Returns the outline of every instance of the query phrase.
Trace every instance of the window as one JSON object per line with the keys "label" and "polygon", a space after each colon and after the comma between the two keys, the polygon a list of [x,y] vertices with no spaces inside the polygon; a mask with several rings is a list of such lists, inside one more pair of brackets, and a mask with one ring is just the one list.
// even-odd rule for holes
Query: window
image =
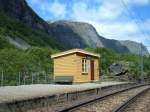
{"label": "window", "polygon": [[82,60],[82,73],[87,73],[88,71],[87,61],[84,57]]}

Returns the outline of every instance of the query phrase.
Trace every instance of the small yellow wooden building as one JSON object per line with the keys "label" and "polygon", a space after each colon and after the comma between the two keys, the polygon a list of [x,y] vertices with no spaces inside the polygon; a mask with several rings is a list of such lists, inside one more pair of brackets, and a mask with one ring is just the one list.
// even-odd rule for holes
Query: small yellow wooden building
{"label": "small yellow wooden building", "polygon": [[51,57],[54,61],[54,80],[57,82],[68,82],[75,83],[92,82],[99,81],[99,60],[100,56],[97,54],[89,52],[79,49],[72,49],[67,51],[58,53],[51,56]]}

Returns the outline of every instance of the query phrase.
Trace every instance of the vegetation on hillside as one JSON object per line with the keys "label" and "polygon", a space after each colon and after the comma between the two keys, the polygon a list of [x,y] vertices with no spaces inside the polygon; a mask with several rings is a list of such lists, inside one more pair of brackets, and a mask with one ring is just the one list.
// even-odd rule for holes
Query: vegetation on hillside
{"label": "vegetation on hillside", "polygon": [[[52,61],[50,57],[51,55],[52,54],[56,52],[55,50],[49,48],[45,48],[33,47],[35,48],[31,48],[24,51],[22,50],[10,48],[1,49],[0,52],[0,80],[1,82],[2,71],[3,73],[3,85],[17,85],[19,82],[20,79],[20,84],[29,83],[31,84],[32,75],[34,75],[36,82],[37,83],[37,76],[39,79],[40,75],[39,77],[40,74],[43,78],[43,80],[46,74],[48,76],[46,76],[50,81],[50,79],[52,76]],[[43,82],[38,82],[38,83],[42,83]],[[25,81],[27,82],[24,82]]]}
{"label": "vegetation on hillside", "polygon": [[[41,81],[45,80],[45,75],[47,79],[47,81],[50,81],[53,75],[53,67],[52,60],[50,56],[58,51],[50,48],[40,47],[33,47],[26,50],[21,50],[14,48],[8,48],[0,49],[0,78],[3,71],[4,76],[3,77],[3,85],[12,85],[23,84],[40,83],[44,83]],[[113,62],[120,61],[126,61],[134,63],[129,67],[131,67],[130,72],[133,78],[135,78],[137,81],[140,77],[139,57],[140,56],[129,54],[119,54],[109,49],[103,48],[95,48],[97,49],[89,48],[84,49],[92,52],[97,53],[101,55],[100,64],[100,71],[101,75],[105,75],[107,72],[108,68]],[[150,67],[150,57],[144,57],[144,71],[145,77],[149,77],[150,79],[150,71],[149,73]],[[34,75],[34,79],[32,79],[33,77]]]}
{"label": "vegetation on hillside", "polygon": [[[141,57],[138,55],[133,54],[121,53],[117,53],[110,49],[102,48],[95,48],[97,49],[91,48],[86,48],[85,50],[100,54],[101,57],[100,62],[100,71],[101,75],[103,75],[107,74],[108,70],[108,68],[112,63],[120,61],[128,62],[130,63],[129,68],[129,73],[133,79],[138,80],[140,79],[141,71],[140,61]],[[143,59],[143,64],[144,68],[143,69],[144,73],[143,73],[145,78],[146,78],[150,79],[150,57],[143,56],[145,57],[143,57],[144,61]]]}
{"label": "vegetation on hillside", "polygon": [[0,35],[0,49],[5,48],[16,48],[8,42],[5,37]]}
{"label": "vegetation on hillside", "polygon": [[[63,49],[63,46],[57,42],[54,38],[50,37],[48,34],[41,30],[37,29],[33,29],[30,27],[29,27],[13,18],[11,18],[5,14],[1,11],[0,12],[0,44],[5,43],[2,41],[7,41],[4,37],[7,37],[8,36],[14,39],[17,38],[23,39],[26,42],[30,45],[33,46],[39,46],[50,47],[54,49]],[[9,47],[9,43],[8,42],[4,42],[8,45]],[[7,47],[6,45],[5,47]],[[2,37],[3,35],[3,38]]]}
{"label": "vegetation on hillside", "polygon": [[[47,81],[48,79],[49,81],[52,76],[53,72],[52,71],[53,67],[51,58],[50,57],[51,54],[58,52],[58,50],[63,50],[64,48],[63,46],[58,43],[46,33],[42,31],[37,29],[33,29],[14,19],[7,16],[2,12],[0,12],[0,82],[4,85],[13,85],[29,83],[42,83],[42,80],[38,81],[40,78],[43,79],[47,77]],[[125,54],[117,53],[109,49],[103,48],[86,48],[85,50],[100,54],[101,55],[100,64],[100,73],[103,75],[107,74],[108,68],[112,63],[119,61],[124,61],[132,63],[130,66],[130,73],[134,79],[138,80],[140,77],[140,69],[139,62],[140,58],[138,55],[130,54]],[[30,45],[32,46],[31,48],[24,50],[18,49],[14,46],[8,42],[8,40],[4,37],[6,37],[8,36],[14,39],[16,38],[20,38],[22,39]],[[149,77],[150,79],[150,70],[150,57],[144,57],[144,73],[145,77]]]}
{"label": "vegetation on hillside", "polygon": [[[42,78],[47,77],[50,79],[52,76],[52,62],[50,56],[51,54],[56,53],[58,49],[61,50],[65,48],[60,44],[53,38],[43,31],[38,29],[34,29],[20,22],[14,18],[13,17],[11,18],[1,11],[0,12],[0,83],[4,85],[14,85],[28,83],[28,84],[32,82],[34,83],[40,83],[40,81],[38,82],[37,81],[40,77],[40,73]],[[31,48],[24,50],[19,49],[17,48],[8,41],[7,37],[14,39],[17,38],[24,40],[27,43],[32,46]],[[31,80],[31,78],[34,78],[34,81]]]}

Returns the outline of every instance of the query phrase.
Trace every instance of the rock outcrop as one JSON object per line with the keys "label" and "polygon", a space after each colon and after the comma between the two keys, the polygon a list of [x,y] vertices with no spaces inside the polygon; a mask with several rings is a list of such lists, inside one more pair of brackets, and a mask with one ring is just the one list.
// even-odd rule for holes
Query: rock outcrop
{"label": "rock outcrop", "polygon": [[35,28],[43,30],[46,32],[49,32],[48,27],[49,27],[47,23],[48,22],[46,22],[41,18],[30,8],[25,0],[0,0],[0,11],[2,11],[9,16],[18,20],[23,23],[24,23],[29,26],[33,28]]}
{"label": "rock outcrop", "polygon": [[[0,13],[2,12],[10,18],[15,19],[23,24],[27,25],[30,29],[39,30],[36,32],[42,31],[42,37],[41,35],[38,37],[39,34],[33,36],[39,38],[35,39],[28,39],[27,43],[25,40],[30,37],[29,36],[29,34],[24,34],[24,31],[23,33],[18,31],[20,33],[19,37],[21,34],[24,38],[21,39],[25,43],[30,45],[30,44],[33,40],[35,41],[34,45],[38,45],[40,43],[36,43],[36,40],[38,40],[43,43],[41,45],[45,45],[44,43],[46,43],[46,47],[47,46],[52,46],[47,44],[51,44],[46,42],[47,41],[51,41],[58,42],[67,49],[75,48],[79,48],[92,47],[92,48],[101,47],[109,48],[117,52],[124,53],[128,53],[139,54],[139,48],[140,44],[132,41],[122,41],[107,39],[102,36],[99,35],[94,27],[90,24],[81,22],[63,21],[50,21],[49,24],[37,15],[27,3],[25,0],[0,0]],[[148,51],[144,45],[142,45],[142,51],[144,55],[148,55]],[[17,40],[19,39],[18,35],[16,36],[14,30],[10,31],[14,33],[13,37],[16,38],[17,36]],[[0,26],[2,30],[4,26]],[[29,30],[26,28],[22,29],[25,30]],[[7,36],[11,37],[13,36],[8,35]],[[31,33],[30,36],[33,35]],[[17,41],[17,43],[19,42],[21,41]]]}
{"label": "rock outcrop", "polygon": [[[76,47],[80,48],[89,47],[95,48],[98,47],[102,47],[109,48],[117,52],[124,53],[128,53],[139,54],[139,48],[141,45],[141,44],[136,42],[130,41],[120,41],[111,39],[107,39],[99,35],[94,27],[90,24],[82,22],[64,21],[60,20],[62,21],[50,21],[48,22],[50,27],[51,35],[57,39],[55,40],[57,40],[68,48],[72,48]],[[144,55],[148,55],[149,54],[147,49],[143,44],[142,47],[142,51]]]}
{"label": "rock outcrop", "polygon": [[111,64],[108,69],[110,75],[117,76],[125,75],[129,70],[129,62],[119,61],[121,62],[116,62]]}

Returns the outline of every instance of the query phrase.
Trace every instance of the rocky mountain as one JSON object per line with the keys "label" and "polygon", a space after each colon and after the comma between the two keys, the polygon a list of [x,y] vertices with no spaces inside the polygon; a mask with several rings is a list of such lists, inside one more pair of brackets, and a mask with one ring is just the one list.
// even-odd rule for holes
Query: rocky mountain
{"label": "rocky mountain", "polygon": [[76,22],[66,21],[56,21],[52,22],[48,22],[50,26],[51,32],[52,35],[57,38],[60,42],[64,43],[68,42],[67,47],[80,47],[78,48],[87,47],[94,47],[92,48],[99,47],[104,47],[104,46],[99,37],[100,37],[97,32],[95,28],[91,25],[87,23]]}
{"label": "rocky mountain", "polygon": [[[4,48],[9,46],[9,47],[13,45],[15,47],[23,49],[26,49],[32,46],[36,46],[49,47],[56,49],[63,49],[63,45],[61,45],[53,38],[49,35],[49,26],[47,22],[46,22],[42,19],[30,8],[25,0],[0,0],[0,48]],[[4,41],[7,44],[3,44]]]}
{"label": "rocky mountain", "polygon": [[[96,48],[94,47],[103,47],[112,49],[117,52],[126,53],[130,53],[139,54],[139,48],[141,45],[141,44],[136,42],[130,41],[120,41],[111,39],[107,39],[99,35],[96,30],[93,26],[87,23],[80,22],[64,21],[50,21],[48,22],[50,26],[51,35],[54,37],[61,43],[67,47],[72,48],[77,47],[81,48],[88,47]],[[144,55],[147,55],[148,53],[148,52],[147,48],[143,45],[142,46],[142,50]]]}
{"label": "rocky mountain", "polygon": [[[112,49],[117,52],[126,53],[134,53],[139,54],[138,50],[140,50],[136,47],[140,45],[140,44],[135,42],[127,41],[123,41],[113,40],[107,39],[99,35],[96,30],[93,26],[87,23],[80,22],[62,21],[52,21],[48,22],[48,23],[38,16],[27,3],[25,0],[0,0],[0,44],[5,41],[6,42],[16,47],[24,49],[28,48],[32,46],[42,46],[51,47],[57,49],[63,49],[78,48],[93,47],[91,48],[100,47],[104,47]],[[143,51],[145,54],[149,54],[148,53],[147,49],[143,46]],[[1,47],[6,47],[6,43],[5,46],[0,46]]]}
{"label": "rocky mountain", "polygon": [[[129,40],[124,40],[126,41],[120,41],[120,43],[124,46],[128,48],[129,52],[131,52],[135,54],[140,54],[141,53],[145,55],[145,54],[149,54],[148,51],[148,50],[143,44],[134,42]],[[141,50],[142,50],[142,51],[141,52]]]}
{"label": "rocky mountain", "polygon": [[20,21],[33,28],[37,28],[46,31],[44,32],[49,32],[48,29],[48,24],[41,18],[35,13],[33,11],[28,5],[26,1],[24,0],[0,0],[0,10],[2,11],[10,17],[12,17]]}

